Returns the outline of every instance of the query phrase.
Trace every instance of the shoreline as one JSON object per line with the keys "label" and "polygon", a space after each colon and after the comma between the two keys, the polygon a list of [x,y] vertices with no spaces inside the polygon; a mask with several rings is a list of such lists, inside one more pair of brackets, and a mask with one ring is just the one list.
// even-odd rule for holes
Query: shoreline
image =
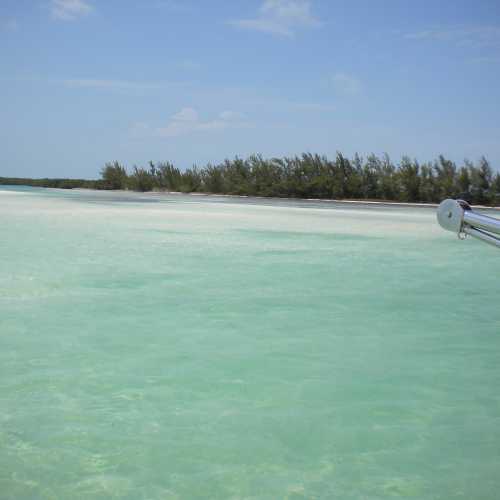
{"label": "shoreline", "polygon": [[[31,187],[41,189],[54,190],[60,192],[83,192],[130,194],[142,196],[152,196],[171,195],[215,198],[248,199],[262,200],[283,201],[305,202],[328,203],[364,206],[363,205],[394,207],[436,208],[440,205],[436,203],[414,202],[403,202],[387,200],[340,199],[318,198],[277,197],[256,196],[248,195],[225,194],[194,192],[186,193],[179,191],[144,191],[144,192],[128,190],[102,190],[87,188],[70,188],[72,189],[17,185],[20,187]],[[471,205],[473,208],[500,211],[500,206]],[[5,186],[11,186],[10,185],[0,185],[0,191]]]}
{"label": "shoreline", "polygon": [[[209,193],[199,192],[163,191],[144,191],[144,192],[128,190],[98,190],[87,188],[75,188],[68,190],[57,188],[42,188],[45,189],[54,189],[58,191],[75,191],[107,193],[132,194],[143,196],[153,196],[170,195],[217,198],[246,199],[282,201],[309,202],[331,203],[340,204],[367,205],[394,206],[422,207],[437,208],[438,204],[434,203],[412,202],[402,202],[383,200],[338,199],[320,198],[275,197],[265,196]],[[476,207],[487,208],[495,208],[500,210],[500,207],[490,207],[475,205]]]}
{"label": "shoreline", "polygon": [[[277,197],[256,196],[252,195],[222,194],[212,193],[192,192],[186,193],[179,191],[148,191],[142,192],[127,190],[98,190],[86,188],[74,188],[69,191],[80,191],[109,192],[125,194],[134,194],[150,196],[151,195],[172,195],[202,197],[217,197],[239,199],[271,200],[276,201],[314,202],[357,205],[394,206],[422,208],[437,208],[440,204],[428,202],[402,202],[386,200],[340,199],[318,198]],[[487,209],[500,211],[500,206],[493,206],[479,205],[473,204],[472,207],[480,209]],[[65,191],[64,189],[56,188],[44,188],[47,189],[56,189],[59,191]]]}

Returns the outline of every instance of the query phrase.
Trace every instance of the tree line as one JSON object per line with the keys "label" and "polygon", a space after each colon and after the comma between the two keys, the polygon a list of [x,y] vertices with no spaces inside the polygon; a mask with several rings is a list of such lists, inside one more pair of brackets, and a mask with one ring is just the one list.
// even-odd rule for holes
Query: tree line
{"label": "tree line", "polygon": [[95,180],[60,178],[24,178],[0,177],[0,185],[12,185],[27,186],[51,188],[68,189],[80,188],[93,189],[107,189],[102,179]]}
{"label": "tree line", "polygon": [[150,191],[174,191],[273,197],[378,200],[413,202],[439,202],[446,198],[462,198],[473,204],[500,205],[500,172],[494,173],[489,163],[484,157],[475,163],[467,160],[460,166],[441,155],[435,161],[422,163],[405,156],[395,165],[386,153],[381,157],[372,154],[364,158],[357,154],[351,160],[338,152],[334,160],[315,154],[305,153],[300,156],[267,159],[255,154],[245,159],[237,158],[227,159],[220,163],[181,170],[169,162],[150,163],[146,166],[134,166],[130,173],[118,162],[107,163],[101,170],[101,180],[51,179],[12,179],[0,178],[0,184],[26,184],[38,186],[70,188],[79,187],[116,190],[125,189],[143,192]]}

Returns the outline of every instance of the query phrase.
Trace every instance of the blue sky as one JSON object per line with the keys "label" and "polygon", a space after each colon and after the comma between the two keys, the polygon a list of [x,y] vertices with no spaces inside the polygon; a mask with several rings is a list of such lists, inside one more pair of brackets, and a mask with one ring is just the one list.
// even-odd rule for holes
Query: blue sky
{"label": "blue sky", "polygon": [[182,168],[255,153],[276,157],[309,151],[333,156],[338,149],[348,155],[388,152],[395,161],[405,154],[425,162],[441,153],[458,162],[485,155],[497,170],[500,166],[500,1],[429,0],[231,0],[0,0],[0,175],[96,177],[105,161],[118,160],[129,166],[167,159]]}

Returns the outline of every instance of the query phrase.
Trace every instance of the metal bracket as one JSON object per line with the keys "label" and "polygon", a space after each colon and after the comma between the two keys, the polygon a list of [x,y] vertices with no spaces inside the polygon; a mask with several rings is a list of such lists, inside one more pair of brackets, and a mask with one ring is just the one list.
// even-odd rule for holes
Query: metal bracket
{"label": "metal bracket", "polygon": [[437,210],[437,218],[439,223],[443,229],[453,232],[458,235],[459,239],[465,239],[465,236],[469,235],[500,248],[500,220],[477,213],[473,211],[468,203],[463,200],[446,199],[440,204]]}

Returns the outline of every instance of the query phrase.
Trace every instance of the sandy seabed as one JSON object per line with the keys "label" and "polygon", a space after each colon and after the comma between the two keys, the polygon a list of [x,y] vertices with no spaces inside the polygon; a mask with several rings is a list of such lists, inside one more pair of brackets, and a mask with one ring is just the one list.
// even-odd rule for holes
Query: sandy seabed
{"label": "sandy seabed", "polygon": [[432,208],[182,195],[12,189],[0,191],[0,498],[5,499],[59,498],[92,499],[172,499],[221,498],[244,499],[362,499],[410,498],[427,499],[496,498],[500,485],[500,394],[500,312],[498,306],[499,251],[474,240],[462,242],[439,228]]}

